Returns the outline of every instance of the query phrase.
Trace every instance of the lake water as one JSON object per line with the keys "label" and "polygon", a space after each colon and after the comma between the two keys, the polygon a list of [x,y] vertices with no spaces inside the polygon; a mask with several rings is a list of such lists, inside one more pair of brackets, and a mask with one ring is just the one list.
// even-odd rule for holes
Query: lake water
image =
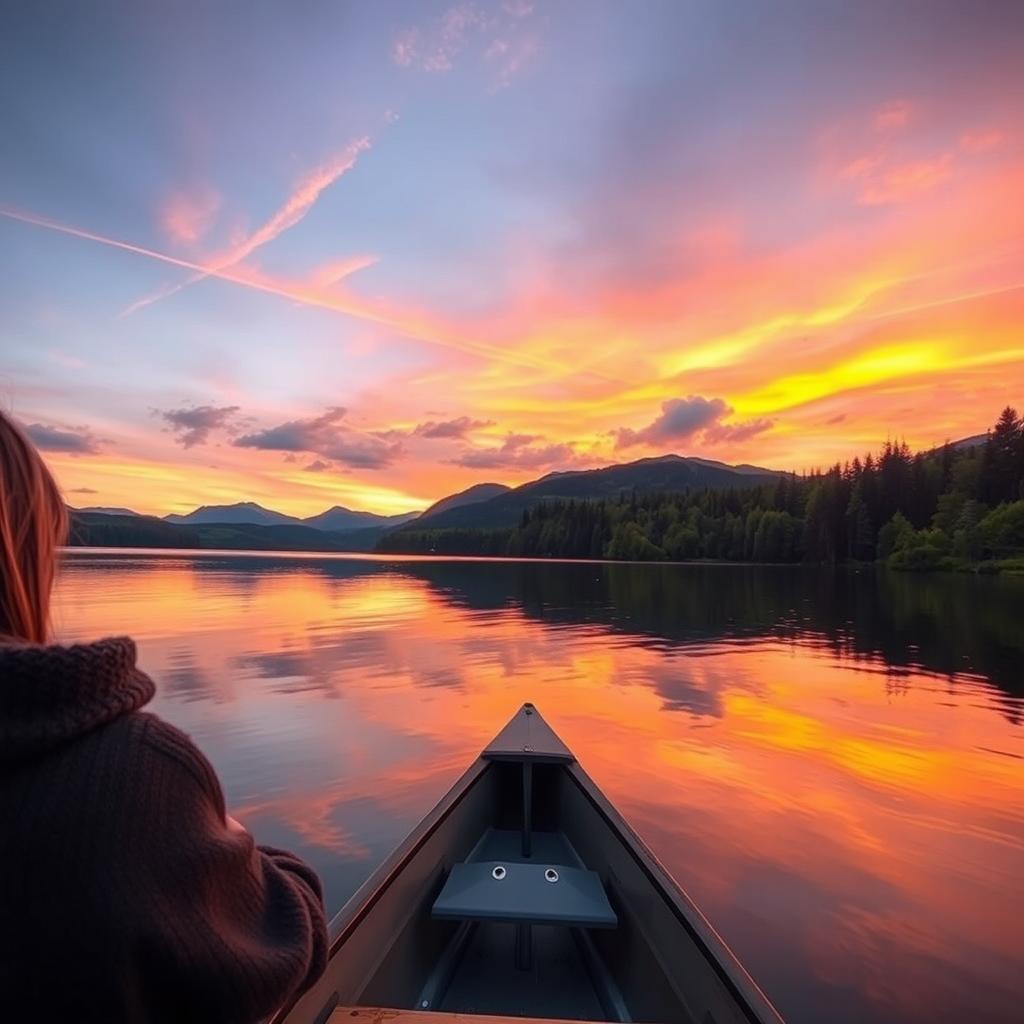
{"label": "lake water", "polygon": [[629,565],[234,555],[75,552],[67,557],[58,584],[57,627],[62,641],[126,633],[138,640],[141,664],[158,682],[155,710],[190,733],[214,762],[232,808],[261,841],[297,849],[321,872],[333,912],[443,793],[524,700],[532,700],[716,927],[791,1024],[807,1022],[1020,1022],[1024,996],[1024,579],[906,576],[779,567]]}

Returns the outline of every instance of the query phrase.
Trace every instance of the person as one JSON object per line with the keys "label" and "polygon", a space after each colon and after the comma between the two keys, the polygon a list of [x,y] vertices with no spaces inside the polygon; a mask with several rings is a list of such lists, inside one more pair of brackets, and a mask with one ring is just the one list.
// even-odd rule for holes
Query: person
{"label": "person", "polygon": [[60,492],[38,452],[12,420],[0,412],[0,1017],[11,1020],[97,1022],[256,1022],[310,986],[326,966],[327,938],[320,884],[315,872],[291,853],[256,844],[249,833],[226,814],[224,795],[210,763],[183,732],[142,708],[154,697],[154,682],[136,666],[136,645],[126,636],[66,646],[48,643],[48,611],[57,553],[65,538],[67,514]]}

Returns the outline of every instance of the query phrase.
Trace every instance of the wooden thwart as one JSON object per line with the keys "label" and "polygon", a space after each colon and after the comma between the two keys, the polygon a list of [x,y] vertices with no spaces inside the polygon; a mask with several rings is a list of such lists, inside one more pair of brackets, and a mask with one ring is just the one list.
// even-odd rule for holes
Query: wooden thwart
{"label": "wooden thwart", "polygon": [[356,1007],[337,1007],[328,1019],[328,1024],[582,1024],[578,1021],[553,1020],[546,1018],[532,1018],[423,1011],[360,1006]]}

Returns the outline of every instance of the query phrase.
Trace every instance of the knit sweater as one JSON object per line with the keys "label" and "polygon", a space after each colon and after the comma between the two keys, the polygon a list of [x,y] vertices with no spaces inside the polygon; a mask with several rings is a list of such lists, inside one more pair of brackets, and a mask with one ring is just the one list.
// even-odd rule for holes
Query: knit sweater
{"label": "knit sweater", "polygon": [[0,1018],[38,1022],[171,1022],[192,1024],[258,1021],[314,981],[325,967],[327,943],[319,880],[308,866],[288,852],[256,846],[251,836],[227,828],[223,793],[211,765],[183,732],[141,709],[154,695],[154,683],[135,667],[135,646],[129,638],[72,646],[0,645]]}

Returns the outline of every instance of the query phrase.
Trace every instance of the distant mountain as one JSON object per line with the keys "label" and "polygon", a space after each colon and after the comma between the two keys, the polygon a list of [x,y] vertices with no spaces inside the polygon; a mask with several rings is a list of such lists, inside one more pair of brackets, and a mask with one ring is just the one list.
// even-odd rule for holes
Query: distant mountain
{"label": "distant mountain", "polygon": [[203,523],[187,525],[174,524],[158,518],[133,514],[120,516],[72,509],[70,539],[71,546],[208,549],[329,552],[370,551],[385,533],[385,528],[365,527],[349,531],[326,531],[295,524],[265,525],[245,523]]}
{"label": "distant mountain", "polygon": [[[516,525],[525,509],[545,499],[570,499],[583,500],[615,497],[624,492],[678,492],[706,488],[718,489],[748,488],[773,481],[786,474],[750,466],[733,467],[707,460],[668,455],[594,470],[553,473],[527,484],[503,492],[485,501],[457,505],[436,513],[426,512],[422,518],[425,529],[428,514],[430,529],[455,528],[503,528]],[[405,529],[418,529],[418,523]]]}
{"label": "distant mountain", "polygon": [[446,511],[450,509],[478,503],[489,500],[511,490],[509,486],[498,483],[480,483],[440,500],[426,510],[419,518],[423,520]]}
{"label": "distant mountain", "polygon": [[390,516],[384,516],[368,512],[351,510],[342,506],[335,506],[321,514],[301,520],[302,525],[319,530],[336,531],[383,527],[397,527],[419,517],[419,511]]}
{"label": "distant mountain", "polygon": [[348,509],[338,505],[318,515],[303,519],[281,513],[252,502],[241,502],[229,505],[202,506],[187,514],[171,514],[164,517],[166,522],[185,526],[212,525],[299,526],[320,531],[333,532],[363,529],[386,529],[398,527],[416,518],[420,514],[416,512],[387,516]]}
{"label": "distant mountain", "polygon": [[141,517],[140,514],[130,509],[115,507],[90,506],[76,509],[72,508],[71,511],[105,515]]}
{"label": "distant mountain", "polygon": [[185,515],[171,514],[164,517],[166,522],[178,525],[223,524],[279,525],[297,525],[301,523],[300,519],[265,508],[253,502],[242,502],[230,505],[202,506]]}

